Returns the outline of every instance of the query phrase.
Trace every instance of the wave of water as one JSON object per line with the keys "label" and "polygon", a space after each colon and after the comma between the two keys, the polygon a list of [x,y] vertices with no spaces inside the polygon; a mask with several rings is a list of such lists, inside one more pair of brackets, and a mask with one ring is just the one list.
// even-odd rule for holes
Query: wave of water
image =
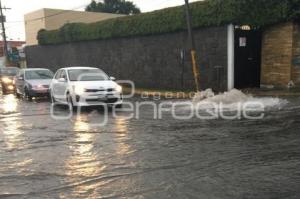
{"label": "wave of water", "polygon": [[252,95],[246,94],[239,90],[233,89],[227,92],[216,94],[210,89],[197,93],[194,97],[193,100],[194,107],[199,109],[203,109],[216,108],[216,104],[219,109],[230,110],[235,110],[239,108],[244,108],[246,104],[255,110],[255,108],[261,109],[262,107],[265,109],[280,109],[284,107],[284,106],[288,104],[287,100],[276,97],[253,97]]}

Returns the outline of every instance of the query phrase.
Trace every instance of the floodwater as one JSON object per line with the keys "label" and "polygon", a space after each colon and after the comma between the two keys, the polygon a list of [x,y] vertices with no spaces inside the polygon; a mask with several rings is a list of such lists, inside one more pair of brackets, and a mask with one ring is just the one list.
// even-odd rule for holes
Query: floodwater
{"label": "floodwater", "polygon": [[[172,118],[170,114],[166,113],[163,119],[153,119],[153,111],[151,106],[142,106],[139,119],[128,119],[126,113],[120,113],[118,117],[113,117],[110,112],[106,126],[97,126],[104,118],[104,111],[100,109],[85,109],[82,113],[67,120],[55,120],[50,115],[50,103],[46,100],[41,100],[30,102],[15,99],[12,95],[0,96],[0,198],[64,198],[73,199],[82,198],[86,199],[103,198],[165,198],[180,199],[189,198],[212,199],[226,198],[230,199],[239,198],[300,198],[300,97],[287,97],[287,103],[282,106],[269,109],[265,112],[265,118],[258,120],[241,119],[237,120],[200,120],[196,118],[188,120],[177,120]],[[66,116],[67,110],[60,106],[54,113]],[[140,99],[131,99],[132,103]]]}

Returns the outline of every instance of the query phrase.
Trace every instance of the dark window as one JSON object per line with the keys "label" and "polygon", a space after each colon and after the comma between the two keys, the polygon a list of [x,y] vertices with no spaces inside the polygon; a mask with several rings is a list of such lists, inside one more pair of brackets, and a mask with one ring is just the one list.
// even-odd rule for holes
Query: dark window
{"label": "dark window", "polygon": [[60,70],[56,73],[55,78],[56,79],[58,80],[60,77],[62,70]]}
{"label": "dark window", "polygon": [[102,70],[98,69],[70,69],[72,70],[68,70],[69,77],[70,81],[102,81],[109,80],[109,78]]}
{"label": "dark window", "polygon": [[32,70],[30,71],[26,71],[25,74],[25,79],[30,80],[45,79],[52,79],[53,77],[53,73],[51,71],[47,70]]}
{"label": "dark window", "polygon": [[67,80],[67,78],[65,70],[63,70],[61,74],[60,78],[65,78],[63,79]]}

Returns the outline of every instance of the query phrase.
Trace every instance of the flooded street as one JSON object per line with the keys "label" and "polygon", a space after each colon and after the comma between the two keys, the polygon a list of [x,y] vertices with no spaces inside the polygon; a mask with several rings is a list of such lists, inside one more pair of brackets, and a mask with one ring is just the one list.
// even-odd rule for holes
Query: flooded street
{"label": "flooded street", "polygon": [[[117,118],[113,117],[109,114],[107,125],[102,127],[93,125],[99,123],[103,116],[102,110],[90,109],[85,110],[78,116],[74,116],[69,120],[55,120],[50,115],[50,102],[43,100],[30,102],[15,99],[13,95],[0,96],[0,198],[81,198],[85,199],[104,198],[199,198],[203,199],[212,198],[300,198],[300,97],[285,98],[289,102],[282,107],[268,110],[262,120],[224,120],[220,119],[212,120],[200,120],[196,118],[189,120],[175,120],[167,112],[162,120],[153,119],[153,110],[147,106],[141,107],[140,119],[129,119],[121,113]],[[67,112],[63,107],[56,111],[62,114]],[[130,101],[140,100],[137,98]]]}

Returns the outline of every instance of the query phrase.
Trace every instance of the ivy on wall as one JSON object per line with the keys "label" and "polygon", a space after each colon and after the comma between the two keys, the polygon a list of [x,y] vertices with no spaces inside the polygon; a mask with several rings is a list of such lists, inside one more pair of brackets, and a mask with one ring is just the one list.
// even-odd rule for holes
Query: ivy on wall
{"label": "ivy on wall", "polygon": [[[185,10],[183,6],[169,8],[152,12],[117,18],[107,20],[89,24],[79,23],[73,23],[67,24],[57,30],[40,30],[38,34],[38,40],[41,45],[57,44],[71,42],[116,38],[122,37],[141,36],[181,31],[186,29],[185,16]],[[281,22],[299,19],[300,13],[300,0],[207,0],[191,3],[191,9],[193,21],[193,27],[198,28],[223,25],[231,23],[238,25],[248,25],[256,27],[261,27]]]}

